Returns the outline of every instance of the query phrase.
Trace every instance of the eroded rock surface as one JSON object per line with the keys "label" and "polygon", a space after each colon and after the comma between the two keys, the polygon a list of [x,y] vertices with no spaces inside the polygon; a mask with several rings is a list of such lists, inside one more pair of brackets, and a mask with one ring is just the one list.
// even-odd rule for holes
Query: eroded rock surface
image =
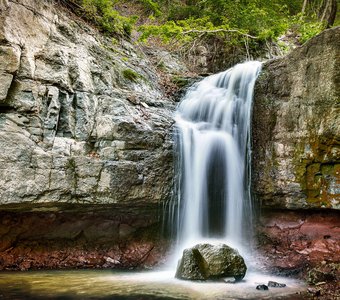
{"label": "eroded rock surface", "polygon": [[265,210],[260,219],[257,238],[259,245],[259,249],[264,256],[262,263],[270,269],[273,269],[283,274],[295,274],[304,273],[308,267],[317,265],[321,263],[339,263],[340,251],[340,220],[337,211],[280,211],[271,211]]}
{"label": "eroded rock surface", "polygon": [[308,269],[320,265],[327,266],[334,263],[339,263],[340,247],[340,131],[340,26],[323,32],[285,57],[264,63],[262,71],[256,83],[253,114],[252,186],[256,202],[261,206],[261,210],[257,230],[258,251],[262,254],[261,265],[285,275],[298,275],[306,279]]}
{"label": "eroded rock surface", "polygon": [[286,57],[265,63],[256,84],[253,117],[253,187],[257,200],[265,207],[297,209],[314,208],[323,208],[340,209],[340,203],[340,67],[340,26],[326,31],[309,41],[303,46],[294,50]]}
{"label": "eroded rock surface", "polygon": [[175,276],[177,278],[187,280],[205,280],[209,277],[208,270],[208,265],[199,250],[194,248],[190,248],[188,249],[184,249],[182,257],[179,262],[178,265]]}
{"label": "eroded rock surface", "polygon": [[[0,224],[0,269],[72,268],[79,267],[110,267],[129,268],[151,266],[160,262],[166,251],[166,242],[160,238],[160,206],[171,197],[173,172],[172,133],[172,115],[175,103],[164,95],[157,73],[143,51],[124,40],[107,38],[63,7],[56,1],[21,0],[15,1],[0,1]],[[169,69],[174,70],[177,65],[174,59]]]}
{"label": "eroded rock surface", "polygon": [[[132,203],[157,203],[167,200],[171,192],[172,170],[172,145],[170,133],[174,104],[164,97],[158,84],[156,75],[145,55],[123,39],[114,44],[112,40],[103,38],[94,30],[52,2],[29,0],[1,1],[0,34],[0,151],[0,204],[28,203],[74,203],[107,204],[127,202]],[[125,75],[133,73],[132,77]]]}
{"label": "eroded rock surface", "polygon": [[168,247],[168,243],[160,235],[157,213],[152,207],[140,207],[136,206],[128,210],[125,206],[120,207],[115,205],[89,207],[85,205],[81,209],[77,206],[60,209],[41,207],[27,212],[9,211],[0,211],[0,270],[56,269],[71,268],[117,268],[122,269],[149,268],[163,261]]}

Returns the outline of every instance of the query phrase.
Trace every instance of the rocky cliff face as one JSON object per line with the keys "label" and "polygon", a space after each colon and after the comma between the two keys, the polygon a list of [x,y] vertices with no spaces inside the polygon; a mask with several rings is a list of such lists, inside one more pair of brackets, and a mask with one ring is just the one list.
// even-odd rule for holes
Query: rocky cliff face
{"label": "rocky cliff face", "polygon": [[2,174],[0,181],[0,204],[28,203],[75,203],[106,204],[127,202],[134,203],[157,203],[168,198],[171,190],[172,170],[172,150],[170,132],[174,104],[164,97],[157,83],[156,73],[143,53],[127,42],[105,39],[84,23],[58,8],[49,1],[1,1],[0,36],[0,74],[1,78],[0,103],[0,166]]}
{"label": "rocky cliff face", "polygon": [[323,32],[284,58],[266,62],[256,85],[253,115],[253,192],[262,209],[258,225],[258,236],[259,250],[265,254],[264,264],[283,272],[300,272],[311,266],[333,262],[339,263],[340,249],[339,245],[340,237],[339,211],[340,207],[340,48],[340,27]]}
{"label": "rocky cliff face", "polygon": [[307,208],[325,208],[340,209],[340,68],[340,27],[326,31],[311,40],[305,45],[295,50],[286,57],[265,63],[261,74],[257,82],[253,115],[253,181],[254,193],[263,206],[268,207],[296,209]]}
{"label": "rocky cliff face", "polygon": [[[12,269],[101,266],[114,267],[134,267],[149,265],[159,262],[165,251],[159,236],[160,228],[159,207],[171,197],[173,172],[171,127],[173,123],[172,114],[175,104],[164,95],[158,81],[157,73],[143,51],[124,40],[105,38],[87,24],[53,1],[23,0],[13,1],[1,0],[0,5],[0,206],[0,269]],[[176,70],[180,67],[173,58],[167,68]]]}

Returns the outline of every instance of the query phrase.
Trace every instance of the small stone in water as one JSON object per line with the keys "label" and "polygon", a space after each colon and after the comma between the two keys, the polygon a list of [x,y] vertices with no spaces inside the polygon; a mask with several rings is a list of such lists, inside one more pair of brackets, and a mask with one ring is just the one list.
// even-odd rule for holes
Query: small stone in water
{"label": "small stone in water", "polygon": [[277,287],[279,288],[286,287],[286,284],[282,283],[280,283],[272,281],[268,281],[268,287]]}
{"label": "small stone in water", "polygon": [[230,278],[225,278],[222,280],[226,283],[228,283],[233,284],[237,282],[238,281],[234,278],[228,279]]}
{"label": "small stone in water", "polygon": [[256,289],[259,290],[268,290],[268,286],[267,286],[263,284],[261,285],[256,286]]}

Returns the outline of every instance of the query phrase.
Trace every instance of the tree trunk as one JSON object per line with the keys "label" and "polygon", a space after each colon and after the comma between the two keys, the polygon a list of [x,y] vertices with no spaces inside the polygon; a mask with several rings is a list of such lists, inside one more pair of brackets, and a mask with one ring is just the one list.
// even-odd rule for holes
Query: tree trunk
{"label": "tree trunk", "polygon": [[306,5],[307,7],[308,0],[304,0],[302,9],[301,13],[304,14],[306,10]]}
{"label": "tree trunk", "polygon": [[331,27],[334,23],[336,15],[337,9],[337,0],[323,0],[319,9],[318,16],[318,17],[321,22],[325,22],[327,28]]}

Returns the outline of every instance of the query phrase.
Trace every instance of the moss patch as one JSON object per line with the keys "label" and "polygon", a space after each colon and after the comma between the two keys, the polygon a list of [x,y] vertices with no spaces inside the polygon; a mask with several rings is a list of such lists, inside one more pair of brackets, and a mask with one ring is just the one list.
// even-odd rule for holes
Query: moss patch
{"label": "moss patch", "polygon": [[130,69],[124,69],[122,72],[123,77],[128,80],[133,82],[137,82],[139,78],[141,78],[143,77],[134,71]]}

